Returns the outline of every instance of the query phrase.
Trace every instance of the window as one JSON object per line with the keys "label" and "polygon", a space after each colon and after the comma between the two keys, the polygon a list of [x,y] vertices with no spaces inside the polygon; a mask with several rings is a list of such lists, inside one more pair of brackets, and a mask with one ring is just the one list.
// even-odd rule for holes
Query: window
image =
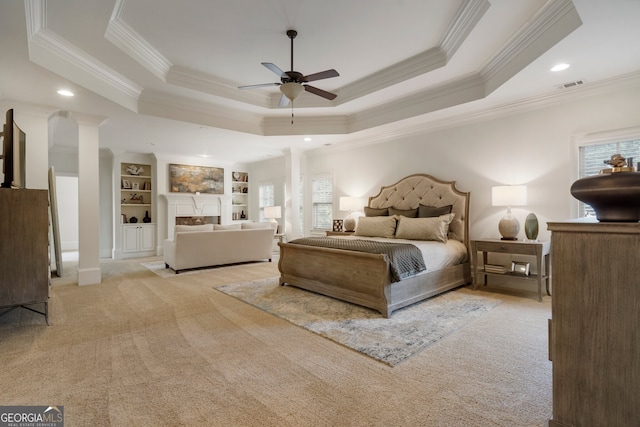
{"label": "window", "polygon": [[264,218],[264,207],[269,206],[275,206],[274,183],[268,182],[270,183],[260,183],[259,188],[259,221],[263,222],[267,220]]}
{"label": "window", "polygon": [[[579,178],[595,175],[599,175],[600,170],[609,167],[602,162],[609,159],[614,154],[620,154],[627,159],[633,158],[635,163],[640,160],[640,136],[639,138],[610,142],[598,143],[598,142],[580,146],[578,147],[579,153]],[[590,206],[580,201],[579,206],[579,217],[590,216],[595,217],[595,212]]]}
{"label": "window", "polygon": [[332,228],[333,194],[333,182],[331,174],[323,174],[321,175],[317,175],[312,178],[312,229],[329,230]]}

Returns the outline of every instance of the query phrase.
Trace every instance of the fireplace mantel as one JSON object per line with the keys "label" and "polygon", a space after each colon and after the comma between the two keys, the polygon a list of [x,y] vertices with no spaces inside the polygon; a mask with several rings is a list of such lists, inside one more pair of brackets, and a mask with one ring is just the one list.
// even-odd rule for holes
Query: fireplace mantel
{"label": "fireplace mantel", "polygon": [[174,234],[176,217],[209,216],[221,217],[222,223],[226,222],[223,217],[228,210],[231,203],[231,197],[223,195],[216,195],[196,193],[197,194],[183,193],[169,193],[160,195],[167,200],[167,235],[171,240]]}

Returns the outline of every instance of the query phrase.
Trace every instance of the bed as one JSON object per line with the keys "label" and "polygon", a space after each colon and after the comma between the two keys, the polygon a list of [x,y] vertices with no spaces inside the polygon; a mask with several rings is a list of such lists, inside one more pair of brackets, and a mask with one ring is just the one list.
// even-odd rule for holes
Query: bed
{"label": "bed", "polygon": [[[336,248],[312,246],[296,243],[279,243],[280,249],[279,268],[281,285],[290,285],[377,310],[387,319],[396,310],[471,282],[469,231],[469,221],[468,217],[470,193],[458,191],[454,182],[441,181],[427,174],[413,174],[389,186],[383,186],[378,194],[369,198],[366,210],[368,215],[386,210],[390,213],[426,208],[438,210],[451,206],[452,220],[448,225],[447,242],[462,248],[463,254],[456,261],[434,269],[429,267],[429,259],[424,260],[427,267],[425,271],[394,281],[389,257],[383,254],[362,252]],[[350,240],[359,236],[349,236]]]}

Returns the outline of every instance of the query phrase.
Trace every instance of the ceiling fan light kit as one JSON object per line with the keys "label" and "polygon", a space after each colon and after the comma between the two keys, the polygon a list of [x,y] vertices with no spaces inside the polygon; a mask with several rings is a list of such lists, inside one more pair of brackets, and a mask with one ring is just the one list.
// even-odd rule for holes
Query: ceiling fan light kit
{"label": "ceiling fan light kit", "polygon": [[284,96],[286,96],[290,101],[294,101],[304,90],[303,86],[299,84],[291,82],[287,82],[280,86],[280,90]]}
{"label": "ceiling fan light kit", "polygon": [[293,40],[297,35],[297,31],[289,29],[286,33],[291,42],[291,67],[290,71],[284,71],[272,63],[263,62],[262,65],[269,69],[280,77],[280,82],[258,84],[254,85],[240,86],[238,88],[243,90],[271,86],[280,86],[280,91],[283,94],[279,103],[279,107],[286,107],[289,103],[294,101],[303,91],[331,100],[335,99],[337,95],[309,85],[306,83],[313,81],[340,76],[336,70],[332,69],[304,76],[301,72],[294,71],[293,60]]}

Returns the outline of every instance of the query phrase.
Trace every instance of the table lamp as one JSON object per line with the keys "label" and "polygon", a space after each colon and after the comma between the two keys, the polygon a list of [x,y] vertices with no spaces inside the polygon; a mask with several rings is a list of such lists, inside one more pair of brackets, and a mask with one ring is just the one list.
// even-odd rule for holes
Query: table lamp
{"label": "table lamp", "polygon": [[505,216],[500,220],[498,228],[503,240],[516,240],[520,229],[520,225],[517,219],[511,213],[511,206],[523,206],[527,204],[527,186],[519,185],[521,186],[496,186],[492,187],[492,206],[507,206],[507,211]]}
{"label": "table lamp", "polygon": [[349,212],[348,216],[344,219],[343,226],[344,230],[350,232],[354,232],[356,224],[356,220],[351,216],[351,211],[358,211],[362,206],[361,199],[354,197],[340,197],[339,202],[340,200],[339,207],[341,211],[347,211]]}
{"label": "table lamp", "polygon": [[276,219],[282,218],[281,217],[281,206],[266,206],[268,207],[264,207],[264,218],[266,219],[270,219],[274,229],[276,229],[276,233],[278,233],[278,223]]}

